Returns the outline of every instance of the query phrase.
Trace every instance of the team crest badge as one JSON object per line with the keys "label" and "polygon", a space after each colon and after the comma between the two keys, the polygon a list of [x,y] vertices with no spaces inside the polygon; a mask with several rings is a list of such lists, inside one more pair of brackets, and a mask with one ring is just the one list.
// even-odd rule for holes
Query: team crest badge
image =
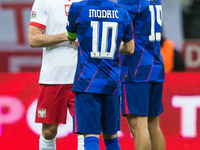
{"label": "team crest badge", "polygon": [[39,108],[38,111],[38,117],[41,118],[45,118],[46,116],[46,109],[42,108]]}
{"label": "team crest badge", "polygon": [[32,11],[31,15],[31,19],[36,19],[36,12],[34,11]]}
{"label": "team crest badge", "polygon": [[67,17],[68,15],[68,14],[71,4],[66,4],[65,7],[65,13]]}

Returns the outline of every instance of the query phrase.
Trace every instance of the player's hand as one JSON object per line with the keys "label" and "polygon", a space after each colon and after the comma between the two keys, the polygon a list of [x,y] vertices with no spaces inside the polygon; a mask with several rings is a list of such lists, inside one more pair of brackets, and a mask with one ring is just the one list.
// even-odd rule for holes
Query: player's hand
{"label": "player's hand", "polygon": [[78,44],[78,40],[77,38],[74,42]]}

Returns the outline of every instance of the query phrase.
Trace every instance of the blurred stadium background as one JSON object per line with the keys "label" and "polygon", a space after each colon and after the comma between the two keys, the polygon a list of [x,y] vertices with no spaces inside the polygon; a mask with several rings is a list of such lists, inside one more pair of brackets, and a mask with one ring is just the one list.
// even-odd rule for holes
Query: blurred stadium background
{"label": "blurred stadium background", "polygon": [[[34,117],[35,109],[38,93],[38,80],[42,55],[42,48],[30,48],[27,38],[30,13],[33,2],[33,0],[0,0],[0,150],[38,150],[38,141],[41,125],[34,123]],[[200,58],[200,0],[162,0],[163,8],[163,37],[172,40],[175,45],[175,49],[179,52],[183,59],[185,67],[185,71],[177,72],[172,71],[166,74],[166,80],[164,84],[163,99],[165,112],[161,116],[161,125],[166,141],[166,150],[200,150],[200,110]],[[68,124],[59,126],[57,145],[57,150],[62,150],[66,149],[75,150],[77,144],[76,137],[72,132],[72,119],[68,114]],[[123,150],[128,150],[133,149],[133,139],[130,133],[125,119],[122,117],[122,122],[120,136],[120,144]],[[100,142],[102,148],[104,148],[102,138]]]}

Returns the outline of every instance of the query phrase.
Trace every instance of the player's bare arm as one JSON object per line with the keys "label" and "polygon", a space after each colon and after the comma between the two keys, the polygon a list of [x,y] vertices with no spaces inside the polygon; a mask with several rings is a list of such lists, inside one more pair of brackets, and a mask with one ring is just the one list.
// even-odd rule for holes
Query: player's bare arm
{"label": "player's bare arm", "polygon": [[65,41],[69,41],[68,40],[66,33],[62,33],[54,35],[50,35],[44,34],[44,30],[40,28],[33,26],[29,26],[28,34],[28,38],[30,46],[33,47],[45,47],[52,46]]}
{"label": "player's bare arm", "polygon": [[133,38],[132,40],[131,40],[127,42],[122,42],[120,46],[119,53],[122,54],[133,54],[134,52],[135,46]]}

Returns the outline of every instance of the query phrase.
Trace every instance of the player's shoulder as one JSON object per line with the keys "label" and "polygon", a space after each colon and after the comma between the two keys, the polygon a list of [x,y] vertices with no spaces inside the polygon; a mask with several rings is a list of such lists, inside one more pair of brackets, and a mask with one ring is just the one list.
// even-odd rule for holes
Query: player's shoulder
{"label": "player's shoulder", "polygon": [[150,5],[161,5],[161,0],[145,0],[140,2],[140,7],[148,7]]}
{"label": "player's shoulder", "polygon": [[[83,1],[79,0],[74,0],[72,3],[71,7],[69,8],[74,11],[71,12],[74,12],[76,15],[81,13],[81,12],[85,6],[87,2],[86,0],[81,0]],[[77,15],[76,17],[78,17]]]}
{"label": "player's shoulder", "polygon": [[142,12],[146,10],[147,8],[148,10],[150,5],[151,6],[161,5],[161,0],[143,0],[145,1],[141,1],[139,5],[140,5],[140,9],[139,7],[140,11],[141,12]]}
{"label": "player's shoulder", "polygon": [[41,5],[48,5],[49,3],[53,3],[51,1],[53,0],[48,1],[50,2],[48,3],[47,4],[48,0],[35,0],[34,3],[34,4]]}
{"label": "player's shoulder", "polygon": [[[113,0],[106,0],[102,1],[102,4],[100,5],[105,6],[106,5],[108,7],[112,7],[125,8],[124,6],[120,5],[116,2]],[[108,6],[108,4],[109,4],[109,5]]]}
{"label": "player's shoulder", "polygon": [[[139,12],[141,0],[118,0],[118,4],[123,5],[130,13],[137,14]],[[147,0],[142,0],[145,1],[149,1]]]}
{"label": "player's shoulder", "polygon": [[87,2],[87,0],[72,0],[72,5],[75,6],[85,6],[85,5]]}
{"label": "player's shoulder", "polygon": [[161,0],[145,0],[152,4],[161,4]]}
{"label": "player's shoulder", "polygon": [[126,9],[125,6],[119,4],[114,2],[115,3],[115,7],[121,8],[122,9]]}
{"label": "player's shoulder", "polygon": [[49,12],[49,11],[55,4],[54,5],[54,0],[35,0],[33,4],[33,8],[36,12],[36,10],[39,11]]}

